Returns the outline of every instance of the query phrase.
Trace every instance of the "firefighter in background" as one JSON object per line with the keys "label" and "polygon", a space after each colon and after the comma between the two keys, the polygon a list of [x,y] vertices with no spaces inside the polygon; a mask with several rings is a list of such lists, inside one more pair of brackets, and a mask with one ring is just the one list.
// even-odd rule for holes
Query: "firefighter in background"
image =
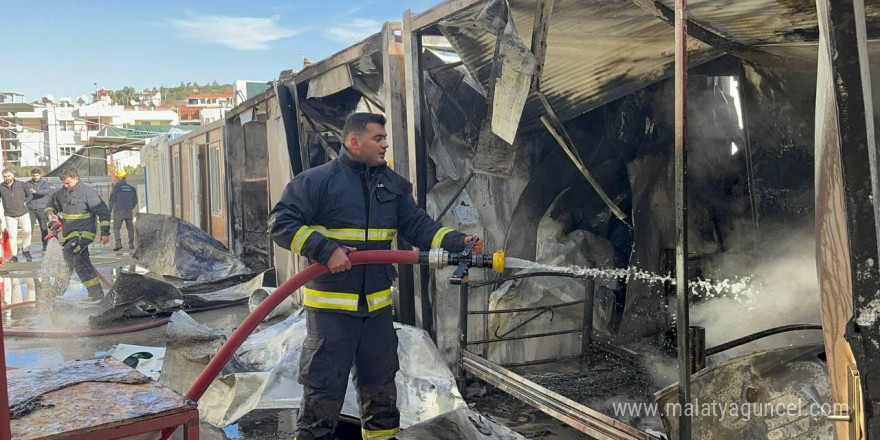
{"label": "firefighter in background", "polygon": [[94,189],[82,183],[75,168],[69,167],[62,170],[59,175],[63,187],[52,194],[46,208],[47,219],[50,223],[50,229],[53,222],[60,221],[64,227],[63,234],[60,241],[63,247],[63,256],[69,267],[76,272],[87,291],[89,299],[101,299],[104,293],[94,267],[90,261],[88,247],[97,237],[96,228],[99,224],[101,233],[100,241],[103,245],[109,242],[110,228],[110,213],[106,205]]}
{"label": "firefighter in background", "polygon": [[120,179],[114,186],[109,197],[109,207],[113,220],[113,231],[115,239],[115,246],[113,251],[118,251],[122,249],[121,230],[122,224],[124,221],[128,238],[129,249],[134,249],[134,240],[135,232],[133,226],[133,210],[138,206],[138,197],[136,188],[126,182],[127,174],[123,168],[116,171],[116,177]]}
{"label": "firefighter in background", "polygon": [[[354,365],[354,380],[360,406],[363,438],[373,440],[391,439],[399,430],[399,413],[396,400],[395,374],[398,370],[397,339],[393,326],[391,285],[397,274],[391,264],[380,264],[352,266],[348,256],[350,251],[390,249],[396,235],[422,249],[442,247],[450,251],[462,251],[474,238],[442,226],[417,207],[412,196],[412,184],[386,166],[385,152],[388,148],[384,116],[367,113],[354,113],[346,122],[343,130],[345,145],[337,159],[298,174],[286,187],[270,218],[271,236],[278,245],[328,266],[331,273],[316,278],[304,288],[303,303],[307,310],[307,334],[301,354],[299,382],[305,387],[297,424],[297,440],[330,440],[341,410],[350,371]],[[474,252],[483,252],[482,239],[474,245]]]}

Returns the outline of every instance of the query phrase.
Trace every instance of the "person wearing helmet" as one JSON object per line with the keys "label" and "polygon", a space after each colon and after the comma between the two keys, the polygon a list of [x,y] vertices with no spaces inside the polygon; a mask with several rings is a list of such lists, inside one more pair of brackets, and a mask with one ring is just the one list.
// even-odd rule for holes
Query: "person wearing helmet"
{"label": "person wearing helmet", "polygon": [[126,182],[127,174],[124,169],[118,169],[115,174],[119,181],[114,185],[109,198],[109,208],[111,212],[113,220],[113,228],[116,245],[113,250],[118,251],[122,249],[121,228],[123,222],[125,223],[128,240],[129,249],[134,249],[134,238],[135,234],[133,226],[133,210],[138,206],[138,198],[136,188]]}

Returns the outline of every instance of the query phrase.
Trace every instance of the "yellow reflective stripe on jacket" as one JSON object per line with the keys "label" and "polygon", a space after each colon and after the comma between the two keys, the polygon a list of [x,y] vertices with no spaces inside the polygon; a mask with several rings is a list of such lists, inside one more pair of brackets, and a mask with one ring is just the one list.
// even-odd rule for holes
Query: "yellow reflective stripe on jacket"
{"label": "yellow reflective stripe on jacket", "polygon": [[392,289],[390,288],[368,295],[366,298],[369,312],[372,312],[390,305],[393,303]]}
{"label": "yellow reflective stripe on jacket", "polygon": [[[324,309],[351,311],[357,311],[359,295],[353,293],[333,292],[321,291],[309,288],[304,288],[304,293],[303,304],[310,307]],[[390,288],[367,295],[367,300],[368,310],[372,312],[391,305],[393,301],[392,289]]]}
{"label": "yellow reflective stripe on jacket", "polygon": [[107,226],[109,227],[110,225],[110,221],[108,220],[106,221],[99,221],[99,225],[100,227]]}
{"label": "yellow reflective stripe on jacket", "polygon": [[355,228],[335,228],[329,229],[322,226],[313,225],[309,227],[327,237],[339,240],[356,241],[364,240],[365,234],[368,241],[389,241],[395,238],[397,231],[396,229],[384,229],[372,228],[368,230]]}
{"label": "yellow reflective stripe on jacket", "polygon": [[432,240],[431,245],[431,249],[439,248],[441,247],[443,238],[449,233],[453,231],[453,229],[446,227],[441,227],[435,234]]}
{"label": "yellow reflective stripe on jacket", "polygon": [[396,237],[397,231],[396,229],[384,229],[373,228],[369,229],[369,235],[368,239],[372,241],[377,241],[392,240]]}
{"label": "yellow reflective stripe on jacket", "polygon": [[386,440],[391,438],[399,432],[399,428],[395,428],[386,430],[368,430],[362,428],[362,436],[363,440]]}
{"label": "yellow reflective stripe on jacket", "polygon": [[91,287],[96,286],[99,284],[99,280],[98,277],[83,281],[83,285],[88,288]]}
{"label": "yellow reflective stripe on jacket", "polygon": [[358,307],[358,294],[343,293],[335,292],[326,292],[308,288],[304,288],[304,293],[303,304],[310,307],[323,309],[327,309],[351,311],[357,311]]}
{"label": "yellow reflective stripe on jacket", "polygon": [[94,241],[96,237],[96,233],[89,231],[72,231],[69,233],[64,232],[63,240],[65,241],[71,238],[76,237],[81,237],[90,240]]}
{"label": "yellow reflective stripe on jacket", "polygon": [[92,214],[90,213],[69,213],[61,212],[58,216],[66,220],[75,220],[88,219],[90,218]]}
{"label": "yellow reflective stripe on jacket", "polygon": [[312,234],[315,231],[307,226],[303,226],[298,229],[291,242],[290,248],[293,253],[301,254],[301,250],[308,236]]}

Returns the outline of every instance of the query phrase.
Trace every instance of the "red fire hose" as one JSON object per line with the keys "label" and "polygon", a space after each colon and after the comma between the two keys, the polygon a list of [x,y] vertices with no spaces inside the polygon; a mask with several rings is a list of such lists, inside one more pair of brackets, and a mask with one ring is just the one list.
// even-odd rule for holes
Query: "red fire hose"
{"label": "red fire hose", "polygon": [[[224,366],[246,339],[272,310],[276,307],[288,296],[314,278],[329,272],[328,266],[321,264],[313,264],[296,274],[280,286],[264,300],[257,307],[252,313],[248,315],[219,350],[195,381],[185,395],[189,400],[198,401],[211,383],[215,380]],[[419,251],[383,250],[351,252],[348,256],[352,265],[373,264],[419,264]],[[175,429],[170,428],[163,431],[161,439],[166,440]]]}

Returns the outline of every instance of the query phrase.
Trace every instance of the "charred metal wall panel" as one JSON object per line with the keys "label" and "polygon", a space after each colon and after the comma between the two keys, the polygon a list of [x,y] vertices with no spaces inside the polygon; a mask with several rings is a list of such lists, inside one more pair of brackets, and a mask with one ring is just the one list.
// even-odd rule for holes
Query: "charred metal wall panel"
{"label": "charred metal wall panel", "polygon": [[229,178],[230,210],[229,220],[232,226],[232,248],[236,256],[240,258],[254,271],[264,270],[270,266],[270,241],[268,233],[268,153],[266,127],[267,114],[264,101],[257,101],[251,104],[253,107],[227,118],[227,170]]}
{"label": "charred metal wall panel", "polygon": [[814,203],[814,126],[816,73],[812,72],[789,72],[752,65],[743,64],[743,89],[744,119],[754,164],[753,170],[757,197],[758,216],[762,223],[782,223],[794,218],[800,218],[811,221]]}

